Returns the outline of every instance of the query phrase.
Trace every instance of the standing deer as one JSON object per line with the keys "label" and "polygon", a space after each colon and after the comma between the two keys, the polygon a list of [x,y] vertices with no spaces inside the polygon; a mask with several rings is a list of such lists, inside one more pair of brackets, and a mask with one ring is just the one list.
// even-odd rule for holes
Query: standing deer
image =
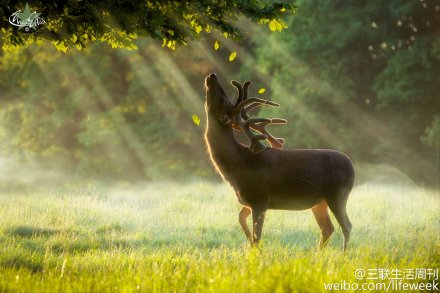
{"label": "standing deer", "polygon": [[[238,91],[237,101],[234,106],[227,97],[216,76],[213,72],[205,80],[206,95],[205,108],[207,119],[205,138],[210,157],[217,171],[232,186],[240,203],[244,205],[239,214],[239,222],[246,236],[253,246],[257,245],[261,237],[265,214],[268,209],[291,210],[302,210],[311,208],[321,231],[320,248],[324,247],[334,230],[328,211],[328,206],[340,224],[344,237],[344,251],[347,247],[352,226],[346,212],[346,203],[354,182],[355,172],[349,157],[343,153],[332,150],[313,149],[281,150],[285,140],[272,136],[265,127],[270,124],[283,124],[288,121],[281,119],[249,118],[247,111],[262,105],[279,107],[277,103],[257,98],[247,98],[248,88],[251,82],[247,81],[242,85],[235,81],[231,81]],[[239,143],[234,137],[234,129],[243,131],[251,142],[249,147]],[[245,220],[252,213],[253,232],[252,235]],[[261,140],[267,140],[272,147],[266,147]]]}

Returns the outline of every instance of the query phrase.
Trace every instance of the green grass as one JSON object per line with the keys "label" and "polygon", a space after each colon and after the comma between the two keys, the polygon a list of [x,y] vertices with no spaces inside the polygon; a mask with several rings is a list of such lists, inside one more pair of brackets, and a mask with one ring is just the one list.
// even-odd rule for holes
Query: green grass
{"label": "green grass", "polygon": [[404,186],[366,184],[356,187],[349,198],[348,211],[353,224],[351,246],[348,252],[343,253],[341,232],[333,217],[337,229],[326,249],[320,252],[316,249],[319,238],[319,231],[310,211],[268,211],[260,249],[251,249],[247,244],[238,222],[239,205],[229,187],[224,184],[196,183],[181,185],[170,183],[161,183],[135,189],[121,188],[111,191],[92,189],[65,189],[55,192],[4,192],[0,194],[0,291],[42,292],[131,292],[135,291],[160,292],[324,292],[323,282],[355,281],[354,271],[359,268],[440,268],[440,199],[435,192]]}

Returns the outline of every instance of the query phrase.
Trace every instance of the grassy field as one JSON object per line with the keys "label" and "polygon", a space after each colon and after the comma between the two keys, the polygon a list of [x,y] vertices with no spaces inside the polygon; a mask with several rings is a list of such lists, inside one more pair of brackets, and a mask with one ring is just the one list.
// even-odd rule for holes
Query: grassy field
{"label": "grassy field", "polygon": [[319,231],[310,211],[291,212],[268,211],[260,249],[251,249],[247,244],[238,223],[239,205],[228,185],[197,182],[183,185],[172,183],[153,184],[140,188],[120,188],[111,190],[88,187],[81,189],[71,187],[49,192],[29,191],[0,193],[0,291],[41,292],[134,292],[316,292],[324,291],[324,282],[357,281],[354,275],[355,269],[390,268],[440,268],[440,199],[437,192],[403,186],[368,184],[358,185],[350,196],[348,209],[353,225],[351,247],[347,253],[342,253],[342,240],[339,225],[326,250],[320,252],[316,249],[319,238]]}

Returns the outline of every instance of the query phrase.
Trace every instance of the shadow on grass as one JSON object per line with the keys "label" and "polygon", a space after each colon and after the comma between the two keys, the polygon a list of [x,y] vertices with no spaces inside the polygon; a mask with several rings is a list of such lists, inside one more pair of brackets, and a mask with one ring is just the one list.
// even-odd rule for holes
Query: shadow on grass
{"label": "shadow on grass", "polygon": [[12,228],[5,231],[7,235],[24,237],[28,237],[41,236],[46,237],[54,235],[62,232],[62,231],[58,229],[46,228],[41,228],[29,226],[18,226],[13,228]]}
{"label": "shadow on grass", "polygon": [[[92,250],[103,251],[115,249],[126,250],[143,250],[147,251],[161,249],[187,248],[194,249],[215,249],[223,247],[228,248],[235,248],[239,246],[246,245],[248,242],[243,232],[239,229],[235,227],[227,228],[217,228],[211,227],[202,229],[198,228],[188,228],[170,231],[165,231],[161,234],[157,231],[151,232],[127,231],[116,229],[103,229],[101,227],[93,234],[84,234],[69,240],[62,240],[58,239],[51,243],[51,250],[57,253],[82,253]],[[279,245],[307,251],[316,249],[319,239],[319,234],[306,230],[297,230],[284,233],[273,232],[263,233],[263,240],[266,246]],[[115,233],[105,233],[110,230]]]}
{"label": "shadow on grass", "polygon": [[202,232],[198,229],[192,229],[188,228],[184,229],[171,231],[160,234],[156,231],[152,233],[145,232],[127,231],[123,229],[116,229],[113,227],[100,227],[93,233],[77,235],[75,238],[56,238],[52,240],[49,247],[54,252],[58,254],[65,253],[84,253],[88,251],[103,251],[116,249],[121,250],[143,250],[147,251],[151,250],[180,248],[184,247],[198,249],[214,249],[222,246],[233,247],[239,245],[245,241],[244,234],[243,236],[232,229],[212,229]]}
{"label": "shadow on grass", "polygon": [[13,255],[9,255],[3,256],[0,260],[0,268],[7,268],[24,269],[34,273],[42,272],[44,267],[43,266],[43,260],[39,257],[35,257],[28,253],[20,254],[22,253],[14,253]]}
{"label": "shadow on grass", "polygon": [[113,233],[117,233],[126,232],[130,230],[128,227],[123,225],[119,223],[110,223],[112,224],[107,224],[99,227],[99,228],[96,229],[96,233],[100,234]]}
{"label": "shadow on grass", "polygon": [[[157,230],[151,231],[137,231],[118,224],[110,224],[99,227],[93,232],[87,232],[67,233],[63,230],[46,228],[39,228],[28,226],[17,226],[6,231],[4,237],[12,236],[26,238],[21,240],[20,244],[30,250],[42,253],[47,249],[56,254],[71,253],[85,253],[89,251],[128,250],[137,250],[146,251],[160,249],[188,248],[195,249],[216,249],[221,247],[232,248],[244,245],[248,242],[240,228],[236,227],[221,228],[209,227],[182,227],[161,233]],[[268,246],[279,245],[297,250],[298,249],[307,251],[316,249],[319,238],[319,232],[306,230],[291,230],[283,232],[267,230],[263,234],[262,241]],[[328,246],[339,246],[339,241],[332,243]]]}

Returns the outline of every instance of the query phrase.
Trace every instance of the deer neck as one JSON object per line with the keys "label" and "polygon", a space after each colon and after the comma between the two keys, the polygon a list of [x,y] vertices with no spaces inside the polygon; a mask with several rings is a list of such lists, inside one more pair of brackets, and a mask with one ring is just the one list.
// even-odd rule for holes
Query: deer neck
{"label": "deer neck", "polygon": [[206,142],[211,159],[218,171],[222,173],[227,172],[227,170],[233,166],[236,166],[237,162],[241,160],[242,157],[241,152],[241,145],[234,139],[233,131],[231,127],[227,127],[223,125],[219,121],[208,119],[206,128],[205,137]]}

